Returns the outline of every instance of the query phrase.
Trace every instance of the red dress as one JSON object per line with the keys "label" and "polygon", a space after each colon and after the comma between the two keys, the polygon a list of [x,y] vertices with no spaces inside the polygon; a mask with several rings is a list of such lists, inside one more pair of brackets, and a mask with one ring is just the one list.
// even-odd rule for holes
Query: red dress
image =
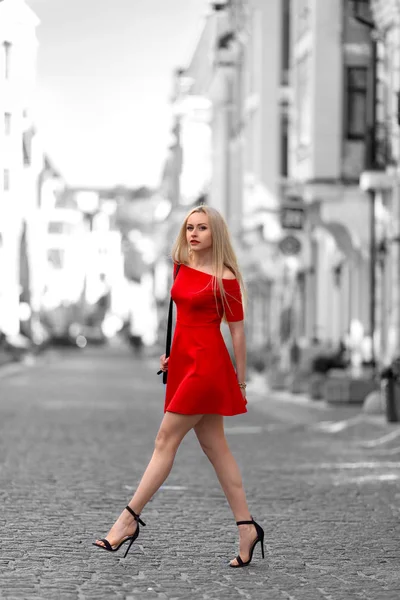
{"label": "red dress", "polygon": [[[196,414],[218,414],[230,416],[247,412],[246,401],[243,397],[231,359],[223,338],[220,328],[223,311],[221,295],[217,291],[218,311],[212,284],[213,276],[185,265],[181,265],[171,290],[172,297],[177,307],[177,318],[168,367],[168,376],[165,403],[165,411],[189,415]],[[224,279],[223,283],[227,301],[226,316],[229,322],[244,320],[239,282],[235,279]]]}

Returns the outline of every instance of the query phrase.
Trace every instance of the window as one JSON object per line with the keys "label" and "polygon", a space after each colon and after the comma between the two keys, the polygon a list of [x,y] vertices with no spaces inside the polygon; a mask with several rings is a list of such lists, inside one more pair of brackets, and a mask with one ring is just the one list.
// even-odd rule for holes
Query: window
{"label": "window", "polygon": [[311,91],[310,68],[310,55],[306,53],[299,61],[296,66],[297,100],[297,144],[301,147],[309,147],[311,140]]}
{"label": "window", "polygon": [[281,85],[288,85],[289,75],[290,53],[290,4],[291,0],[284,0],[282,10],[283,11],[282,18],[282,62]]}
{"label": "window", "polygon": [[6,136],[9,136],[11,133],[11,114],[9,113],[5,113],[4,116],[4,132]]}
{"label": "window", "polygon": [[281,147],[280,168],[280,172],[281,176],[286,177],[288,176],[288,154],[289,150],[288,135],[289,124],[287,110],[288,110],[286,105],[286,111],[282,111],[280,124],[281,134]]}
{"label": "window", "polygon": [[58,269],[62,269],[64,265],[65,261],[65,252],[63,249],[57,248],[52,248],[47,251],[47,257],[48,261],[52,266],[53,268]]}
{"label": "window", "polygon": [[347,98],[346,133],[347,139],[360,140],[364,139],[366,134],[367,104],[367,93],[368,71],[367,67],[347,67]]}
{"label": "window", "polygon": [[72,223],[67,222],[63,221],[50,221],[48,225],[48,233],[53,234],[72,235],[74,231],[74,224]]}
{"label": "window", "polygon": [[48,233],[53,234],[62,234],[64,231],[62,222],[57,222],[51,221],[53,222],[49,222],[48,227]]}
{"label": "window", "polygon": [[4,191],[9,191],[10,189],[10,170],[8,169],[4,169],[3,176],[3,187]]}
{"label": "window", "polygon": [[4,78],[6,79],[10,79],[10,72],[11,50],[11,43],[7,41],[3,43],[4,53]]}

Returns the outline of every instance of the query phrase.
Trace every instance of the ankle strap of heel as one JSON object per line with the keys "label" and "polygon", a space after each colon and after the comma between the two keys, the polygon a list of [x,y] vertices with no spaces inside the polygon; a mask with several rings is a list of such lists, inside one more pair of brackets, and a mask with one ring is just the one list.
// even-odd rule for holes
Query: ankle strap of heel
{"label": "ankle strap of heel", "polygon": [[254,524],[254,520],[252,519],[253,520],[248,521],[250,520],[244,521],[240,521],[236,522],[236,524],[237,526],[242,525],[249,525]]}
{"label": "ankle strap of heel", "polygon": [[140,519],[140,515],[137,515],[130,506],[125,506],[126,510],[132,515],[137,522],[144,526],[147,525]]}

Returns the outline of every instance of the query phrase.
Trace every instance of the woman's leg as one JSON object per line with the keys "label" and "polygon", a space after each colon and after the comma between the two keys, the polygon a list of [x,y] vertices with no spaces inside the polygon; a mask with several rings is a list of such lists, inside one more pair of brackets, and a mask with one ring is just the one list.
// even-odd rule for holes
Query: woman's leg
{"label": "woman's leg", "polygon": [[[235,521],[251,520],[251,516],[249,510],[239,468],[230,450],[225,436],[223,424],[223,417],[220,415],[205,415],[194,428],[196,434],[202,448],[212,464],[216,472],[219,481],[234,515]],[[247,562],[249,556],[249,549],[252,543],[256,538],[254,525],[243,525],[239,527],[240,543],[240,547],[239,552],[242,559]],[[236,564],[236,558],[231,563]]]}
{"label": "woman's leg", "polygon": [[203,415],[185,415],[167,412],[164,417],[155,440],[155,448],[151,459],[145,471],[137,489],[129,504],[132,509],[139,514],[147,503],[167,478],[172,468],[174,460],[178,447],[185,436],[201,419]]}
{"label": "woman's leg", "polygon": [[[166,412],[155,440],[155,446],[153,454],[136,491],[128,504],[138,515],[167,478],[171,470],[178,447],[185,436],[201,419],[203,415],[183,415],[175,413]],[[123,537],[134,534],[137,525],[128,511],[124,510],[109,532],[106,537],[112,546],[119,542]]]}

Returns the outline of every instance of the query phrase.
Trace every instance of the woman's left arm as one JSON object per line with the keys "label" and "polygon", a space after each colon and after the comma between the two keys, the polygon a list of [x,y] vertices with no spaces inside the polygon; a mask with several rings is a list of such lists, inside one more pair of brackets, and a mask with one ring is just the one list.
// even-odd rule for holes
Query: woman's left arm
{"label": "woman's left arm", "polygon": [[237,376],[239,383],[245,383],[246,379],[246,341],[244,324],[244,320],[241,321],[229,322],[228,323],[232,339],[234,355],[235,359]]}

